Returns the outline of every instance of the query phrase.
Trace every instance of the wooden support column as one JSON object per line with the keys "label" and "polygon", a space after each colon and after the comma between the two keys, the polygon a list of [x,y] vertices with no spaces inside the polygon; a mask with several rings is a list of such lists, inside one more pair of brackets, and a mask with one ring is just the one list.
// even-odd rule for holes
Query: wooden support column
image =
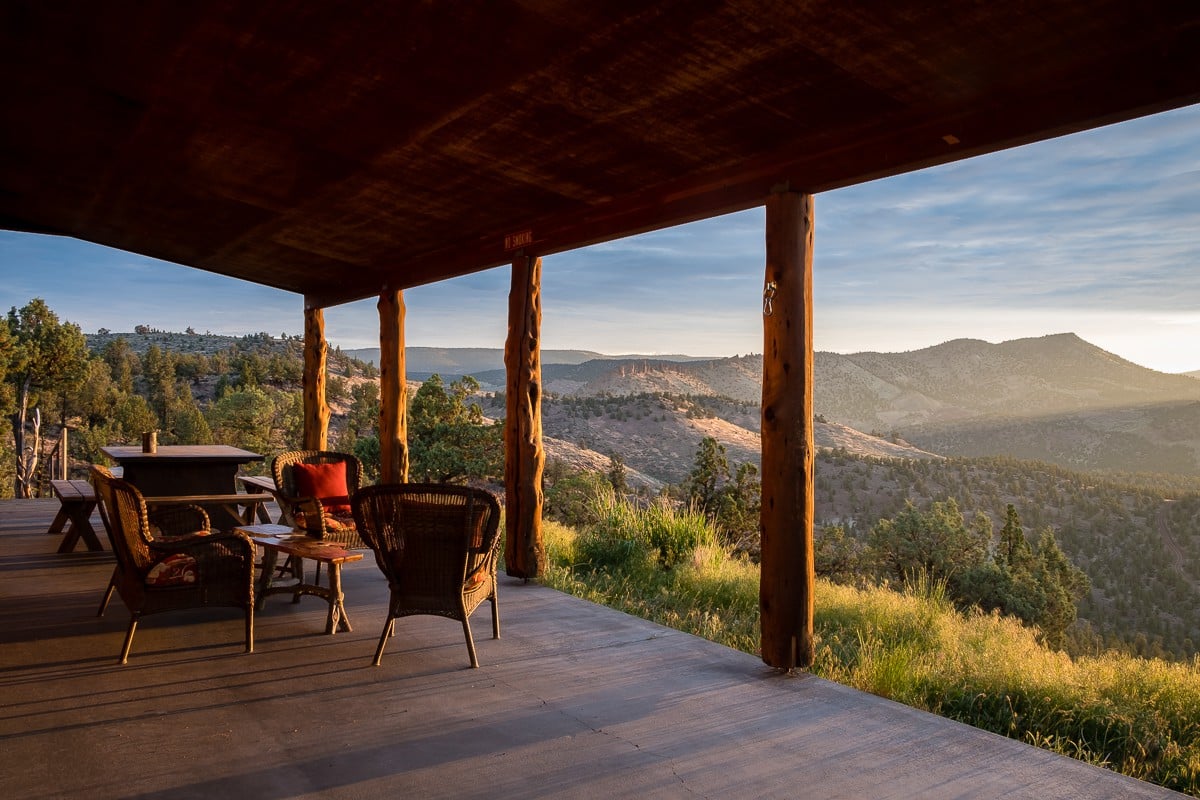
{"label": "wooden support column", "polygon": [[380,319],[380,425],[379,429],[381,468],[380,483],[403,483],[408,481],[409,455],[407,437],[407,396],[404,333],[405,308],[402,291],[386,289],[381,295],[377,305]]}
{"label": "wooden support column", "polygon": [[542,479],[545,457],[542,441],[540,339],[541,313],[540,285],[541,259],[522,256],[513,261],[509,308],[509,327],[505,350],[505,363],[507,380],[505,437],[506,529],[505,563],[507,575],[529,580],[539,578],[545,572],[546,558],[542,532]]}
{"label": "wooden support column", "polygon": [[771,666],[784,669],[811,667],[814,657],[813,623],[815,574],[813,549],[814,487],[813,378],[814,372],[812,282],[814,203],[813,195],[785,191],[772,194],[766,203],[766,268],[764,292],[764,339],[761,438],[762,455],[761,566],[760,596],[762,660]]}
{"label": "wooden support column", "polygon": [[304,319],[303,382],[303,448],[311,450],[326,450],[330,411],[326,400],[327,345],[324,332],[323,310],[318,307],[311,307],[306,303]]}

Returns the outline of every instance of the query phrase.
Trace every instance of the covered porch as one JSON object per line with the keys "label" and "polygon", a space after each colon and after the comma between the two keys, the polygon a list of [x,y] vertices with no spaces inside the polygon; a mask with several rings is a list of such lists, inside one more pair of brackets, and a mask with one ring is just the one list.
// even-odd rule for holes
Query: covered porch
{"label": "covered porch", "polygon": [[100,621],[94,612],[111,567],[107,552],[57,555],[46,533],[55,501],[0,503],[0,688],[6,797],[369,797],[402,790],[421,796],[520,796],[1137,797],[1169,792],[798,673],[812,658],[813,197],[817,193],[1200,101],[1200,12],[1190,6],[1060,1],[935,7],[919,3],[618,3],[360,4],[352,14],[341,3],[79,4],[9,3],[0,30],[0,62],[12,79],[0,111],[6,144],[0,164],[0,226],[15,231],[75,237],[295,293],[305,316],[305,445],[325,444],[323,309],[366,297],[380,299],[384,479],[405,478],[404,290],[504,264],[513,269],[508,338],[508,570],[535,579],[541,564],[540,283],[543,256],[750,207],[765,206],[762,582],[762,660],[510,578],[501,588],[502,640],[479,640],[482,670],[469,670],[456,626],[436,619],[405,620],[380,669],[369,666],[387,589],[368,559],[344,571],[353,633],[323,634],[320,604],[273,601],[259,617],[256,654],[242,655],[236,615],[150,619],[141,630],[128,668],[114,666],[125,619],[116,606]]}
{"label": "covered porch", "polygon": [[291,292],[304,301],[304,445],[319,450],[327,444],[325,308],[378,297],[381,357],[381,478],[387,483],[407,480],[404,290],[508,264],[512,276],[506,347],[506,567],[511,576],[536,580],[542,569],[541,280],[543,256],[761,205],[766,207],[763,307],[761,651],[765,663],[783,670],[809,666],[813,657],[813,197],[821,192],[1195,103],[1200,99],[1200,12],[1188,5],[1132,6],[1122,0],[1027,2],[939,7],[907,2],[571,4],[509,1],[483,5],[362,3],[350,14],[339,2],[179,5],[10,3],[0,30],[0,62],[13,77],[1,113],[8,157],[0,161],[0,228],[83,239]]}
{"label": "covered porch", "polygon": [[54,500],[0,501],[0,743],[0,782],[7,798],[143,798],[547,797],[1096,798],[1179,796],[1169,791],[801,673],[783,674],[752,656],[530,583],[501,579],[501,639],[489,638],[486,608],[473,617],[481,668],[471,670],[458,623],[426,616],[402,620],[380,668],[370,664],[385,610],[387,586],[370,560],[346,566],[344,584],[353,631],[325,635],[323,603],[273,596],[256,619],[256,652],[243,654],[239,611],[165,614],[143,621],[128,666],[115,666],[127,612],[116,602],[101,619],[95,611],[112,565],[110,552],[54,553],[58,537],[44,533],[57,508]]}

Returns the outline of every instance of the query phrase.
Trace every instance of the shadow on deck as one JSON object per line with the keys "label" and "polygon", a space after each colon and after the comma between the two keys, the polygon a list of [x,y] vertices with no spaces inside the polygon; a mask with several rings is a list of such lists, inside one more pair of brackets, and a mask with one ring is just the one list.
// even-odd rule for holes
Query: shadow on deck
{"label": "shadow on deck", "polygon": [[271,597],[256,619],[256,653],[242,654],[240,613],[233,609],[149,616],[139,627],[128,666],[115,664],[128,614],[117,598],[102,619],[94,615],[112,566],[108,552],[55,555],[59,537],[45,535],[57,501],[0,501],[0,782],[5,797],[171,798],[253,797],[257,800],[309,797],[527,797],[1100,798],[1167,797],[1174,793],[813,677],[778,674],[751,656],[535,585],[501,579],[501,639],[492,641],[486,604],[472,619],[482,668],[471,670],[458,622],[434,618],[403,618],[379,668],[370,665],[385,610],[387,588],[370,558],[344,569],[345,600],[354,632],[324,635],[325,604],[315,598]]}

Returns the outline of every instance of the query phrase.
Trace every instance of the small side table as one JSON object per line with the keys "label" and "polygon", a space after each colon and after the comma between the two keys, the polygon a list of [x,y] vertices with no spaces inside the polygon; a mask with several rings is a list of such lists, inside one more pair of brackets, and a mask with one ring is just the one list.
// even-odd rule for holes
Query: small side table
{"label": "small side table", "polygon": [[[325,633],[332,635],[340,628],[348,632],[352,630],[344,605],[344,597],[341,586],[341,564],[362,560],[364,553],[347,551],[339,545],[309,536],[286,526],[273,524],[239,526],[235,529],[246,534],[263,549],[262,571],[256,589],[256,608],[261,611],[269,594],[292,594],[295,602],[304,594],[322,597],[329,605]],[[295,585],[271,586],[279,552],[294,557],[297,563]],[[310,559],[328,565],[328,587],[304,582],[301,559]]]}

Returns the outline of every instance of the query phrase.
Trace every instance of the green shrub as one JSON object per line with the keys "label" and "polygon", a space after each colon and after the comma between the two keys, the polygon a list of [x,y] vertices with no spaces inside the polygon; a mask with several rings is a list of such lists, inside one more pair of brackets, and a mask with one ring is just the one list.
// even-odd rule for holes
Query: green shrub
{"label": "green shrub", "polygon": [[693,510],[679,510],[661,499],[642,509],[626,498],[618,496],[611,486],[598,486],[588,501],[589,516],[596,521],[589,527],[580,544],[580,550],[586,561],[595,568],[604,567],[637,571],[644,566],[647,557],[653,558],[661,569],[671,569],[687,558],[698,548],[716,544],[716,532],[704,515]]}
{"label": "green shrub", "polygon": [[662,501],[652,504],[641,512],[639,518],[646,541],[657,554],[659,565],[665,569],[671,569],[692,555],[699,547],[712,547],[716,545],[717,535],[713,526],[703,514],[693,509],[680,510]]}
{"label": "green shrub", "polygon": [[598,472],[571,470],[561,462],[552,461],[547,464],[544,476],[545,491],[544,500],[544,513],[547,518],[575,527],[585,527],[594,523],[589,506],[589,499],[602,487],[607,483],[606,478]]}

